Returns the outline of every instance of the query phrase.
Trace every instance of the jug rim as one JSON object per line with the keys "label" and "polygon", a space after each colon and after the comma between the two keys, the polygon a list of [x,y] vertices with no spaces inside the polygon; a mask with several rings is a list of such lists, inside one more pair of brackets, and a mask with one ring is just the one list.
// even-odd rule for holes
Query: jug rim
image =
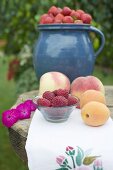
{"label": "jug rim", "polygon": [[92,25],[90,24],[72,24],[74,23],[70,24],[66,24],[62,23],[64,24],[39,24],[38,26],[38,30],[60,30],[64,29],[62,30],[67,29],[74,29],[75,30],[76,29],[80,29],[78,30],[83,29],[87,29]]}

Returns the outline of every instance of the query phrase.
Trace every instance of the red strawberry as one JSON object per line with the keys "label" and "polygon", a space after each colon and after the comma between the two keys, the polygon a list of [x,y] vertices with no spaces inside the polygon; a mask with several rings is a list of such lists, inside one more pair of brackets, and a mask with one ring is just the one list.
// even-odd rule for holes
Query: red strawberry
{"label": "red strawberry", "polygon": [[43,24],[50,24],[54,22],[54,19],[52,17],[48,16],[45,18],[44,17]]}
{"label": "red strawberry", "polygon": [[72,17],[70,16],[65,16],[63,19],[63,23],[73,23],[74,21]]}
{"label": "red strawberry", "polygon": [[62,23],[64,16],[63,15],[59,13],[60,14],[57,14],[54,20],[54,23]]}
{"label": "red strawberry", "polygon": [[74,23],[77,24],[83,24],[83,21],[81,20],[75,20]]}
{"label": "red strawberry", "polygon": [[37,101],[38,106],[45,106],[50,107],[51,106],[51,102],[48,100],[44,98],[39,98]]}
{"label": "red strawberry", "polygon": [[81,17],[80,18],[80,13],[74,10],[73,9],[70,15],[73,19],[80,19]]}
{"label": "red strawberry", "polygon": [[55,6],[53,6],[49,9],[48,14],[52,13],[50,14],[53,14],[55,16],[59,13],[59,9]]}
{"label": "red strawberry", "polygon": [[62,96],[66,98],[68,98],[69,94],[69,91],[65,89],[58,89],[56,93],[58,97],[59,96]]}
{"label": "red strawberry", "polygon": [[44,22],[45,18],[49,16],[48,14],[43,14],[40,18],[40,22],[38,23],[43,24],[44,24]]}
{"label": "red strawberry", "polygon": [[85,13],[83,10],[79,9],[75,11],[77,12],[81,15],[80,16]]}
{"label": "red strawberry", "polygon": [[58,7],[58,13],[62,13],[62,9]]}
{"label": "red strawberry", "polygon": [[64,7],[62,11],[62,14],[65,16],[71,15],[70,14],[72,10],[68,7]]}
{"label": "red strawberry", "polygon": [[90,14],[84,13],[86,14],[82,14],[81,16],[81,20],[82,18],[83,23],[90,24],[92,20],[92,18]]}
{"label": "red strawberry", "polygon": [[51,13],[47,16],[49,16],[54,19],[54,17],[52,13]]}
{"label": "red strawberry", "polygon": [[48,99],[50,102],[55,96],[55,94],[53,92],[49,91],[45,91],[43,94],[43,98]]}
{"label": "red strawberry", "polygon": [[75,105],[78,101],[78,99],[72,96],[69,96],[68,99],[68,105],[70,106],[71,105]]}
{"label": "red strawberry", "polygon": [[61,96],[57,96],[53,98],[52,103],[53,108],[54,107],[58,107],[67,106],[68,105],[68,101],[65,97]]}

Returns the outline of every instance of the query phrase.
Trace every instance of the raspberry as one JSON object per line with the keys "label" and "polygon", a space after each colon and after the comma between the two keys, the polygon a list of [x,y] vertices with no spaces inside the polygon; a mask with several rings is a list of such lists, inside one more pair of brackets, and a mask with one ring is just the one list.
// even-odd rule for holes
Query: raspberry
{"label": "raspberry", "polygon": [[45,106],[50,107],[51,106],[51,102],[48,100],[44,98],[39,98],[37,101],[38,106]]}
{"label": "raspberry", "polygon": [[55,95],[56,97],[57,95],[57,90],[54,90],[53,92]]}
{"label": "raspberry", "polygon": [[55,94],[53,92],[49,91],[45,91],[43,94],[43,98],[48,99],[50,102],[55,96]]}
{"label": "raspberry", "polygon": [[76,108],[79,109],[80,109],[80,104],[77,104]]}
{"label": "raspberry", "polygon": [[64,89],[58,89],[57,92],[57,96],[62,96],[66,98],[68,98],[69,92],[68,90]]}
{"label": "raspberry", "polygon": [[57,96],[53,98],[52,103],[53,108],[54,107],[58,107],[67,106],[68,105],[68,101],[65,97],[61,96]]}
{"label": "raspberry", "polygon": [[68,106],[73,105],[75,105],[78,101],[78,99],[72,96],[69,96],[68,99]]}

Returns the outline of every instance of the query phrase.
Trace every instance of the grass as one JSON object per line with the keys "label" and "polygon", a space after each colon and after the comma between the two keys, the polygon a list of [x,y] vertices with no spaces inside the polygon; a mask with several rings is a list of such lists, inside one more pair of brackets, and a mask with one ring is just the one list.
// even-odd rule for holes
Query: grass
{"label": "grass", "polygon": [[[9,138],[8,136],[8,132],[6,128],[2,126],[1,121],[0,123],[0,170],[27,170],[27,169],[24,164],[18,157],[13,150],[10,144]],[[3,63],[2,59],[0,59],[0,113],[1,113],[5,110],[10,108],[13,105],[17,98],[15,91],[16,93],[16,90],[15,83],[12,81],[7,81],[6,77],[7,67],[7,63]]]}
{"label": "grass", "polygon": [[[22,161],[20,160],[11,147],[8,135],[8,132],[6,128],[2,126],[1,122],[0,124],[0,170],[27,170],[27,169]],[[3,63],[3,59],[0,58],[0,113],[1,113],[5,110],[10,108],[15,102],[17,98],[16,94],[16,90],[15,83],[12,81],[7,81],[6,77],[7,69],[8,64],[7,63]],[[95,69],[93,75],[97,76],[103,83],[105,85],[113,85],[113,71],[108,71],[98,67],[95,67]]]}

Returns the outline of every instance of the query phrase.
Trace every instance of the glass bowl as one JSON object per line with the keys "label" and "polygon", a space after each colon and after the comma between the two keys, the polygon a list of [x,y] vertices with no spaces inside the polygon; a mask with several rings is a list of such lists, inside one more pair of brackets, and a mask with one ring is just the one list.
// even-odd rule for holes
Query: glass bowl
{"label": "glass bowl", "polygon": [[40,97],[35,97],[35,99],[33,101],[37,106],[38,109],[42,114],[45,119],[46,120],[48,121],[57,123],[58,122],[63,122],[67,120],[74,109],[77,107],[78,103],[78,102],[74,105],[68,106],[58,107],[54,107],[38,106],[37,103],[37,99]]}

